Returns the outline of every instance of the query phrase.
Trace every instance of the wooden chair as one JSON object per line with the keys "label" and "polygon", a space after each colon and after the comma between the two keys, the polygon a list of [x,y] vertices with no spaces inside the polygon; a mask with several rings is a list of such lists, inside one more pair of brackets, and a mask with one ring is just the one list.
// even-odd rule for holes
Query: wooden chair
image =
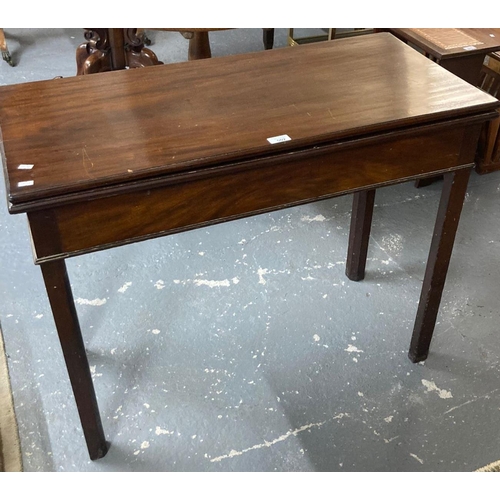
{"label": "wooden chair", "polygon": [[[500,117],[488,123],[487,123],[483,130],[479,144],[478,153],[476,160],[476,169],[480,174],[492,172],[500,169]],[[500,98],[500,52],[491,54],[486,58],[482,69],[480,87],[485,91],[497,98]]]}
{"label": "wooden chair", "polygon": [[8,50],[4,31],[1,27],[0,30],[0,50],[2,55],[2,59],[7,62],[10,66],[14,66],[14,64],[11,56]]}

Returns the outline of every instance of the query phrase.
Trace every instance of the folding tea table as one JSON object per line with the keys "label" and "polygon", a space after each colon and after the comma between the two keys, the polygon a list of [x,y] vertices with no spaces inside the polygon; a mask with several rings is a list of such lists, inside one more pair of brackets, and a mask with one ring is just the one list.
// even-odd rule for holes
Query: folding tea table
{"label": "folding tea table", "polygon": [[10,213],[27,213],[36,262],[41,268],[91,459],[104,457],[107,447],[65,263],[67,258],[116,246],[354,192],[353,210],[346,273],[353,280],[363,279],[376,188],[443,173],[444,183],[409,354],[413,362],[427,358],[463,201],[481,127],[497,115],[498,100],[453,75],[386,32],[361,37],[225,57],[0,87],[0,124],[3,137],[2,153]]}

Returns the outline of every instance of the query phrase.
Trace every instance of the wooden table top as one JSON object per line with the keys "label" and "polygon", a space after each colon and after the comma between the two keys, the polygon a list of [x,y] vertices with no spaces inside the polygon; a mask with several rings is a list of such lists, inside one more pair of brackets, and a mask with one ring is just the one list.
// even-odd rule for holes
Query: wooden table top
{"label": "wooden table top", "polygon": [[[240,160],[290,151],[368,134],[395,130],[412,125],[486,112],[497,108],[498,100],[459,79],[386,32],[360,37],[218,58],[0,87],[0,125],[3,135],[3,158],[9,200],[12,205],[63,195],[204,168]],[[287,134],[292,140],[272,144],[266,139]]]}
{"label": "wooden table top", "polygon": [[485,54],[496,51],[500,49],[500,28],[390,28],[389,31],[407,40],[440,59],[459,57],[481,53]]}

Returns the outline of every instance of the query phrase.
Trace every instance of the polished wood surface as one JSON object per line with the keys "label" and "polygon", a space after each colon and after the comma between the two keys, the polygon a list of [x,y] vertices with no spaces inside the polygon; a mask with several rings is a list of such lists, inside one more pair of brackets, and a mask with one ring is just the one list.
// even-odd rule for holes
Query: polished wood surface
{"label": "polished wood surface", "polygon": [[[393,34],[406,43],[412,44],[430,59],[449,71],[472,85],[479,86],[496,97],[495,88],[488,90],[490,86],[489,81],[485,80],[484,73],[485,69],[484,64],[485,58],[500,47],[500,29],[494,28],[391,28],[385,30]],[[496,131],[498,120],[484,126],[489,131],[484,133],[479,145],[476,166],[476,170],[480,173],[486,173],[495,169],[496,163],[491,161],[492,146],[496,143]],[[435,179],[416,180],[416,187],[423,187],[432,183]]]}
{"label": "polished wood surface", "polygon": [[[473,164],[479,135],[484,123],[498,116],[499,101],[441,68],[387,33],[357,38],[169,66],[92,75],[0,88],[0,124],[3,134],[3,161],[11,213],[27,212],[36,263],[40,263],[91,459],[100,458],[108,451],[64,260],[68,257],[348,193],[355,193],[346,273],[353,280],[364,278],[375,188],[444,173],[445,180],[409,354],[413,362],[427,358],[469,175]],[[110,89],[105,98],[87,95],[89,84]],[[266,138],[288,134],[291,139],[271,145]],[[373,58],[374,52],[387,58]]]}
{"label": "polished wood surface", "polygon": [[388,31],[402,40],[415,46],[429,58],[449,71],[475,86],[479,85],[482,66],[486,55],[500,48],[500,29],[496,28],[413,28],[406,29],[400,28],[389,28]]}
{"label": "polished wood surface", "polygon": [[[0,87],[0,121],[6,140],[4,146],[8,160],[9,198],[13,205],[39,199],[205,167],[221,163],[310,146],[387,130],[494,109],[496,100],[454,77],[390,35],[385,33],[304,46],[270,51],[146,68],[139,71],[125,71]],[[271,145],[266,139],[286,134],[293,140]],[[31,170],[18,170],[19,164],[34,164]],[[106,92],[88,92],[89,87],[107,88]]]}

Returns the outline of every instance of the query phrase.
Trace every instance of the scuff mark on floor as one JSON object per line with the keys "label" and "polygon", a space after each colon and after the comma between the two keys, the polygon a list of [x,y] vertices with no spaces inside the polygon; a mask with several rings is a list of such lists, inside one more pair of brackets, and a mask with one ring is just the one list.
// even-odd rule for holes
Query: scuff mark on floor
{"label": "scuff mark on floor", "polygon": [[[214,458],[209,459],[212,462],[219,462],[223,460],[228,458],[232,458],[254,450],[272,446],[287,439],[292,436],[295,436],[300,433],[315,427],[318,428],[324,425],[328,420],[321,422],[317,423],[307,424],[292,431],[289,431],[285,434],[271,441],[267,441],[239,451],[232,449],[228,454],[219,456]],[[336,420],[350,416],[345,413],[341,413],[332,418],[331,420]]]}
{"label": "scuff mark on floor", "polygon": [[155,288],[159,290],[165,288],[164,281],[160,279],[154,284]]}
{"label": "scuff mark on floor", "polygon": [[221,280],[207,280],[197,279],[193,281],[196,286],[208,286],[209,288],[222,287],[229,287],[231,282],[227,279]]}
{"label": "scuff mark on floor", "polygon": [[423,379],[421,381],[424,386],[426,387],[428,393],[433,391],[437,392],[440,398],[444,399],[448,399],[453,397],[451,392],[443,389],[438,388],[434,382]]}
{"label": "scuff mark on floor", "polygon": [[359,349],[355,346],[350,344],[348,344],[348,348],[344,349],[344,351],[348,352],[363,353],[364,351]]}
{"label": "scuff mark on floor", "polygon": [[107,300],[106,298],[102,299],[97,298],[92,300],[81,298],[77,298],[75,302],[79,304],[80,305],[101,306],[105,304],[106,304]]}
{"label": "scuff mark on floor", "polygon": [[319,214],[320,215],[314,216],[316,217],[304,216],[300,219],[305,222],[316,222],[314,221],[322,222],[326,220],[326,219],[323,215]]}
{"label": "scuff mark on floor", "polygon": [[132,282],[126,282],[122,287],[118,289],[118,292],[121,293],[125,293],[128,288],[132,285]]}
{"label": "scuff mark on floor", "polygon": [[411,458],[412,457],[416,460],[422,464],[424,464],[424,461],[421,459],[416,455],[412,453],[410,453]]}
{"label": "scuff mark on floor", "polygon": [[265,441],[264,443],[258,444],[240,451],[232,450],[226,455],[222,455],[211,459],[210,462],[219,462],[227,458],[231,458],[242,455],[250,451],[266,447],[270,447],[274,445],[287,439],[292,436],[295,436],[301,432],[310,429],[314,427],[321,427],[326,421],[318,423],[308,424],[301,427],[292,431],[289,431],[285,434],[271,441]]}
{"label": "scuff mark on floor", "polygon": [[257,271],[257,273],[259,277],[259,284],[266,285],[267,281],[267,280],[264,279],[264,275],[268,274],[269,272],[267,268],[263,269],[264,268],[259,268]]}

